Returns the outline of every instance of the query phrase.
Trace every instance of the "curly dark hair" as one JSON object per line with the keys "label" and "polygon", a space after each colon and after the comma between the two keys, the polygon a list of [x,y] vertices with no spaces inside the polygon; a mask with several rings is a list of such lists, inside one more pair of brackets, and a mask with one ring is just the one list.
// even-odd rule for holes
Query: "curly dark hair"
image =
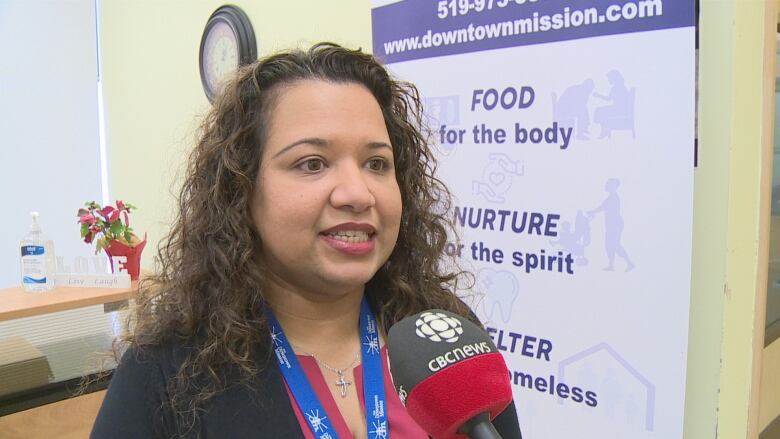
{"label": "curly dark hair", "polygon": [[400,187],[403,208],[398,240],[391,256],[367,284],[366,293],[384,330],[402,318],[427,309],[438,308],[469,316],[468,308],[454,294],[462,272],[442,258],[452,226],[450,221],[451,197],[446,187],[435,176],[436,162],[428,143],[428,131],[424,129],[419,93],[412,84],[395,80],[375,58],[358,50],[350,50],[331,43],[320,43],[305,51],[295,50],[273,55],[240,69],[236,76],[227,83],[200,127],[199,140],[191,154],[178,203],[178,212],[167,237],[159,245],[156,273],[142,281],[136,306],[120,345],[132,345],[136,351],[171,341],[186,342],[191,352],[179,369],[170,393],[181,422],[192,425],[199,406],[229,384],[225,370],[238,371],[239,381],[246,383],[267,364],[254,364],[256,349],[270,351],[263,294],[264,270],[257,257],[261,241],[255,229],[249,209],[275,99],[289,86],[299,81],[312,79],[338,83],[354,83],[367,87],[380,106],[393,148],[397,183]]}

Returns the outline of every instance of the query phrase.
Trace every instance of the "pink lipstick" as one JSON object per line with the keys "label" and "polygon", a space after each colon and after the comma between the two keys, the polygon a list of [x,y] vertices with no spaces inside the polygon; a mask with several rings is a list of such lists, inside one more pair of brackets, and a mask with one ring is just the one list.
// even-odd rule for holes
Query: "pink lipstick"
{"label": "pink lipstick", "polygon": [[369,224],[363,223],[343,223],[323,231],[320,235],[327,244],[336,250],[349,254],[356,255],[361,255],[371,252],[375,246],[375,241],[374,239],[375,231],[374,227]]}

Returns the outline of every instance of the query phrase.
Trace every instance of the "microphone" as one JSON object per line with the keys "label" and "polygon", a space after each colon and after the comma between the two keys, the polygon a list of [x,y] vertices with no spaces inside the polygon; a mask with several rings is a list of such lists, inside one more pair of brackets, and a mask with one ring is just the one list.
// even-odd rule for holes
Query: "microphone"
{"label": "microphone", "polygon": [[433,309],[403,319],[390,328],[387,343],[391,374],[395,386],[410,416],[429,434],[437,439],[501,439],[491,421],[512,402],[512,393],[508,370],[505,361],[486,332],[474,323],[448,311]]}

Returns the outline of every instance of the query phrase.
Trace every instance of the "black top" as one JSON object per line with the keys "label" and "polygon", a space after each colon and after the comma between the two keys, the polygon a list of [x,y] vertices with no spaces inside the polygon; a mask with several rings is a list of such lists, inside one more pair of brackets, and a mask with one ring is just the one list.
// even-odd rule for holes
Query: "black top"
{"label": "black top", "polygon": [[[178,345],[170,344],[164,347],[149,349],[140,352],[131,348],[127,351],[114,374],[94,425],[90,438],[95,439],[177,438],[177,420],[169,406],[169,397],[166,386],[175,376],[186,355],[185,349]],[[237,384],[229,387],[207,401],[200,412],[199,421],[191,431],[182,432],[180,437],[207,439],[211,438],[292,439],[304,439],[303,433],[292,408],[290,399],[284,385],[283,378],[276,364],[258,358],[261,364],[267,364],[248,386]],[[513,403],[495,419],[494,424],[504,439],[521,439],[515,407]]]}

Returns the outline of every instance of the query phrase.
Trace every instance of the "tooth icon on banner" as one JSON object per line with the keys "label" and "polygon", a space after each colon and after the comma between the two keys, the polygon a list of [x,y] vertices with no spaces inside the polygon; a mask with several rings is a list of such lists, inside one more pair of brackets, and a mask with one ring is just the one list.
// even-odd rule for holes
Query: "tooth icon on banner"
{"label": "tooth icon on banner", "polygon": [[519,283],[513,274],[507,271],[499,271],[488,268],[479,271],[477,278],[477,283],[479,290],[485,294],[482,301],[482,305],[483,311],[486,321],[490,321],[498,309],[501,318],[504,323],[508,323],[511,318],[514,305],[516,299],[519,294]]}

